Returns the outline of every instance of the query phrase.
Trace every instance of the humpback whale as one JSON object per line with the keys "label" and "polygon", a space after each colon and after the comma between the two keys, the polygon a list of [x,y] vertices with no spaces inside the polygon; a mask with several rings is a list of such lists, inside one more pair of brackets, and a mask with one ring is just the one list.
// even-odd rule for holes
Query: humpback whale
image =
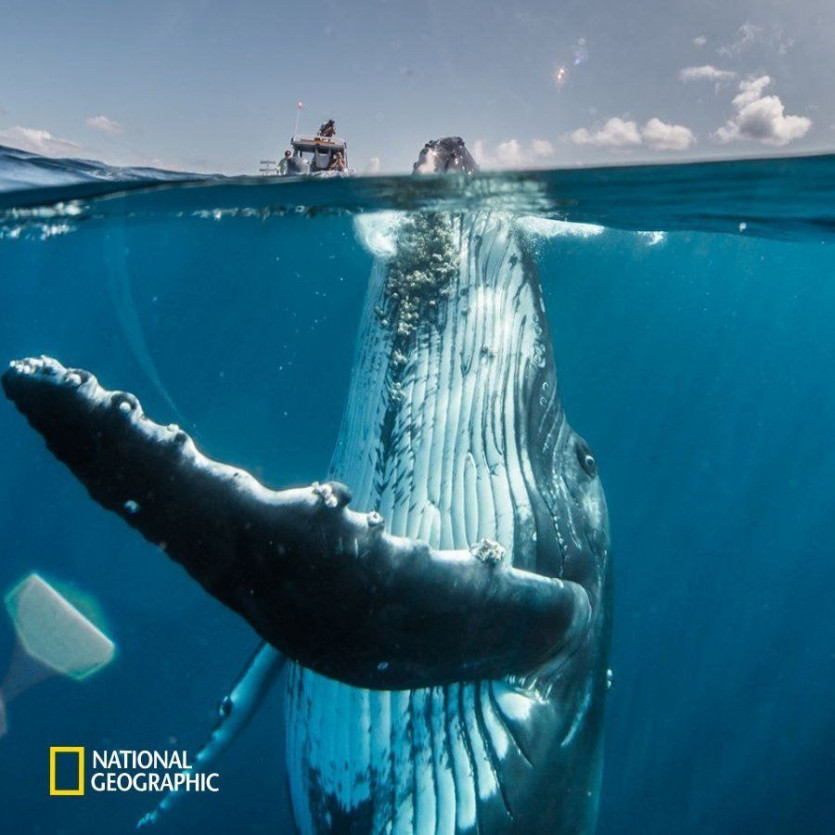
{"label": "humpback whale", "polygon": [[[296,828],[303,833],[591,833],[595,829],[602,764],[602,737],[611,615],[608,517],[596,459],[587,443],[568,425],[559,395],[552,345],[537,268],[510,214],[492,210],[421,211],[402,220],[393,257],[375,262],[363,314],[349,396],[327,481],[274,492],[242,470],[209,459],[180,428],[150,421],[133,394],[104,389],[92,374],[46,357],[13,361],[1,379],[5,393],[96,500],[177,561],[211,594],[245,618],[264,641],[221,706],[216,727],[197,759],[198,768],[226,748],[275,680],[284,688],[287,777]],[[428,142],[414,168],[420,174],[477,170],[460,137]],[[142,821],[150,824],[175,800],[174,795]]]}

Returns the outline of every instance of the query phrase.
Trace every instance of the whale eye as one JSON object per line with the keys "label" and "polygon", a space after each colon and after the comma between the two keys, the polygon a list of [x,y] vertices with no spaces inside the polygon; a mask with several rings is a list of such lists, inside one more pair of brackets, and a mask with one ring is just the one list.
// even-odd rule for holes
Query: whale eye
{"label": "whale eye", "polygon": [[577,438],[575,446],[576,454],[581,467],[590,478],[596,477],[598,470],[597,462],[588,444],[582,438]]}

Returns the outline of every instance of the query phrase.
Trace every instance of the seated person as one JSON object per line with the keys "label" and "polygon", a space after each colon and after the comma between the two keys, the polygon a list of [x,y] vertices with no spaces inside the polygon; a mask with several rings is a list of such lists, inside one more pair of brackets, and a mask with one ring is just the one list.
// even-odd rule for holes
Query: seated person
{"label": "seated person", "polygon": [[327,170],[346,171],[346,166],[342,152],[338,151],[331,156],[331,159]]}
{"label": "seated person", "polygon": [[333,137],[335,134],[335,124],[333,119],[328,120],[328,121],[321,125],[317,135],[321,137]]}

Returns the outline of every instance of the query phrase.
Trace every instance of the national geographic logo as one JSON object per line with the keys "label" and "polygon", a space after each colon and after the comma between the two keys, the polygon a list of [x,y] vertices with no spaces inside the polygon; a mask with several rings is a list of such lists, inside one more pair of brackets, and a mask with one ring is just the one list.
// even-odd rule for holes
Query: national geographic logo
{"label": "national geographic logo", "polygon": [[86,779],[86,751],[84,746],[52,746],[49,755],[49,793],[53,796],[83,796],[87,787],[96,792],[169,792],[176,791],[199,792],[218,792],[219,773],[194,772],[186,751],[114,750],[92,751],[89,780]]}
{"label": "national geographic logo", "polygon": [[[49,768],[49,793],[53,796],[79,796],[85,794],[85,747],[50,747]],[[66,763],[77,776],[73,787],[58,788],[58,759],[60,755],[62,762],[62,778],[67,776],[64,772]],[[76,765],[66,761],[76,760]]]}

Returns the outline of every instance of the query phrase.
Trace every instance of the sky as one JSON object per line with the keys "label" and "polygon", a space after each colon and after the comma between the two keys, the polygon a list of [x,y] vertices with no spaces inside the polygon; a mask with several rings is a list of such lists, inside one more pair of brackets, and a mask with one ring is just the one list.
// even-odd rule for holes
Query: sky
{"label": "sky", "polygon": [[256,174],[261,159],[277,159],[287,146],[298,114],[301,133],[313,131],[329,117],[349,143],[349,164],[360,172],[406,172],[428,138],[460,134],[484,167],[548,167],[835,151],[835,2],[831,0],[492,0],[318,0],[314,3],[257,0],[115,3],[110,0],[0,0],[0,143],[48,155],[92,158],[111,163],[233,174]]}

